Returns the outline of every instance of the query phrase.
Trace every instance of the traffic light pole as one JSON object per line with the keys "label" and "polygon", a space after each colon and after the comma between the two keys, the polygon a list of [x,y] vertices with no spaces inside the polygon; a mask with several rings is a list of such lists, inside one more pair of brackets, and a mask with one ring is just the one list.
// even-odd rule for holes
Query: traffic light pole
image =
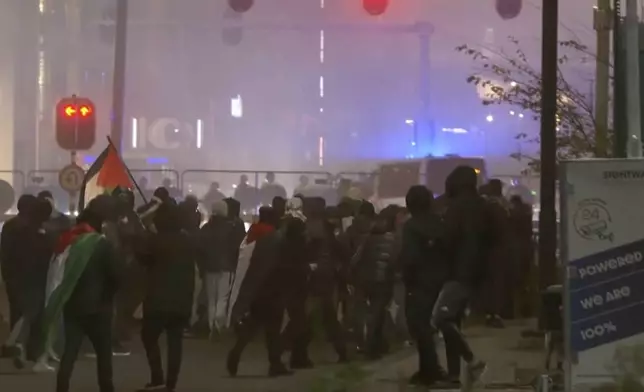
{"label": "traffic light pole", "polygon": [[626,44],[626,60],[625,64],[627,85],[626,83],[626,91],[627,125],[628,133],[627,154],[628,158],[642,158],[641,120],[640,115],[641,110],[640,103],[640,85],[639,62],[639,22],[638,11],[639,9],[638,0],[626,0],[626,16],[625,20]]}
{"label": "traffic light pole", "polygon": [[[69,213],[72,214],[76,211],[76,204],[75,202],[76,192],[69,191]],[[76,145],[78,144],[79,126],[79,120],[78,113],[76,113],[74,124],[75,127],[74,132],[74,144]],[[77,151],[75,150],[70,150],[70,165],[76,165]],[[72,94],[73,104],[76,109],[78,107],[77,102],[77,96]]]}
{"label": "traffic light pole", "polygon": [[122,141],[124,117],[124,111],[126,70],[127,44],[128,5],[127,0],[117,0],[114,56],[112,109],[111,118],[111,127],[110,136],[116,148],[120,150],[122,145]]}
{"label": "traffic light pole", "polygon": [[627,133],[625,121],[625,107],[624,103],[625,95],[625,79],[623,55],[622,32],[623,32],[622,25],[621,8],[622,4],[621,0],[614,0],[613,11],[613,65],[614,69],[613,108],[613,131],[614,135],[613,144],[613,157],[618,158],[626,158]]}
{"label": "traffic light pole", "polygon": [[542,10],[542,68],[541,121],[540,137],[541,145],[540,160],[541,160],[539,230],[539,285],[543,289],[557,282],[557,262],[556,258],[557,240],[556,199],[556,155],[557,151],[556,138],[557,90],[558,36],[558,0],[544,0]]}

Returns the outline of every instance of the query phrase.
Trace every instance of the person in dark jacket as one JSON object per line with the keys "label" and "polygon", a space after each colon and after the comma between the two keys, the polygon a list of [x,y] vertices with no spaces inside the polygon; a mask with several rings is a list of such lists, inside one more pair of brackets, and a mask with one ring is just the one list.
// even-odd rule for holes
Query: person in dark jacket
{"label": "person in dark jacket", "polygon": [[246,243],[255,245],[246,274],[243,279],[238,298],[233,305],[231,317],[231,323],[236,329],[237,339],[227,358],[227,370],[232,377],[237,375],[242,352],[255,335],[260,327],[265,330],[265,343],[268,351],[269,369],[269,376],[274,377],[292,374],[281,362],[282,346],[280,335],[284,311],[284,292],[286,288],[284,284],[284,259],[281,254],[287,235],[287,227],[282,227],[278,233],[275,228],[276,222],[274,211],[271,207],[264,206],[260,208],[260,221],[250,227]]}
{"label": "person in dark jacket", "polygon": [[284,187],[276,181],[276,177],[274,172],[268,172],[266,175],[265,180],[263,184],[259,190],[260,201],[262,205],[269,205],[275,197],[279,197],[286,200],[287,193]]}
{"label": "person in dark jacket", "polygon": [[[16,220],[15,224],[2,232],[3,248],[7,248],[8,259],[10,273],[9,277],[12,281],[11,290],[15,290],[13,294],[17,300],[20,318],[14,323],[7,346],[15,345],[17,349],[14,363],[19,368],[24,368],[26,360],[35,360],[39,354],[36,350],[39,327],[46,293],[47,276],[50,260],[53,250],[53,241],[46,233],[43,227],[44,222],[48,219],[51,213],[51,206],[47,200],[29,198],[26,208],[23,201],[23,207],[26,211],[25,219]],[[9,245],[8,241],[15,241]],[[7,229],[9,232],[4,236]]]}
{"label": "person in dark jacket", "polygon": [[467,363],[467,377],[464,381],[468,387],[479,378],[487,366],[484,362],[476,358],[465,338],[460,331],[457,321],[464,312],[471,295],[480,287],[484,280],[490,245],[488,216],[486,202],[477,192],[477,174],[473,168],[466,166],[459,166],[446,179],[446,193],[449,200],[444,219],[446,226],[446,242],[448,251],[449,269],[446,282],[441,290],[432,313],[432,324],[442,332],[445,339],[451,341],[457,354]]}
{"label": "person in dark jacket", "polygon": [[199,202],[197,198],[193,195],[189,195],[179,204],[181,215],[181,222],[182,228],[192,234],[196,234],[199,230],[201,226],[202,222],[202,215],[199,209]]}
{"label": "person in dark jacket", "polygon": [[139,247],[143,242],[146,232],[143,224],[134,209],[134,194],[130,190],[117,188],[114,191],[112,196],[115,202],[116,210],[116,219],[106,220],[103,230],[104,235],[113,245],[125,268],[122,284],[117,294],[116,300],[115,325],[113,348],[115,356],[130,356],[130,350],[125,347],[125,342],[130,341],[135,324],[134,313],[141,304],[145,294],[145,271],[137,259]]}
{"label": "person in dark jacket", "polygon": [[[239,201],[233,198],[227,198],[223,200],[227,205],[228,217],[232,223],[233,227],[234,237],[234,246],[238,249],[246,235],[246,231],[245,227],[244,222],[240,217],[241,209],[241,205]],[[238,253],[233,259],[237,260]]]}
{"label": "person in dark jacket", "polygon": [[[342,236],[342,242],[346,252],[351,255],[355,255],[363,244],[370,233],[376,215],[374,205],[366,201],[360,201],[357,214],[350,225]],[[350,333],[356,346],[358,351],[364,352],[364,335],[361,328],[365,325],[367,314],[367,306],[366,293],[356,290],[355,282],[350,282],[352,288],[352,292],[349,298],[350,317],[346,321],[346,326]]]}
{"label": "person in dark jacket", "polygon": [[236,257],[239,247],[236,243],[233,223],[228,217],[228,205],[221,199],[211,207],[211,216],[209,220],[201,229],[199,235],[199,244],[202,254],[199,260],[207,295],[208,311],[208,323],[211,334],[218,333],[225,323],[227,311],[227,299],[233,274],[236,266]]}
{"label": "person in dark jacket", "polygon": [[[313,215],[306,221],[309,240],[306,251],[311,270],[308,282],[308,301],[313,300],[313,308],[309,311],[306,325],[307,329],[308,344],[312,338],[312,321],[310,315],[318,308],[321,315],[323,326],[328,338],[333,345],[340,363],[348,361],[347,351],[344,333],[337,316],[337,309],[335,301],[336,291],[347,285],[347,264],[346,255],[342,250],[341,245],[335,236],[333,225],[322,216]],[[306,346],[299,348],[303,351],[298,353],[296,348],[294,352],[302,358],[309,359],[308,350]],[[297,368],[310,363],[300,363],[296,361],[292,364],[292,368]]]}
{"label": "person in dark jacket", "polygon": [[248,176],[244,174],[240,176],[240,180],[235,189],[234,198],[240,202],[241,210],[245,213],[250,213],[254,211],[257,207],[259,203],[259,191],[256,187],[251,185],[249,181]]}
{"label": "person in dark jacket", "polygon": [[282,219],[280,218],[285,214],[286,210],[286,205],[287,201],[284,197],[278,196],[277,196],[273,198],[271,205],[275,211],[275,213],[278,219]]}
{"label": "person in dark jacket", "polygon": [[50,191],[41,191],[37,197],[48,202],[52,208],[52,212],[50,217],[44,224],[44,228],[50,238],[55,241],[61,233],[71,228],[74,222],[67,216],[58,210],[56,207],[55,201]]}
{"label": "person in dark jacket", "polygon": [[406,292],[405,305],[405,313],[410,334],[415,341],[418,353],[419,369],[411,378],[410,383],[418,385],[433,385],[446,381],[446,375],[439,363],[434,342],[434,332],[430,326],[432,311],[440,290],[448,275],[447,253],[444,242],[445,228],[438,215],[432,212],[433,193],[425,187],[418,185],[410,188],[406,196],[406,206],[411,216],[404,224],[402,231],[401,246],[399,260]]}
{"label": "person in dark jacket", "polygon": [[22,309],[20,297],[22,290],[20,280],[22,276],[21,271],[23,264],[23,253],[29,249],[28,237],[23,234],[31,228],[31,219],[38,200],[32,195],[22,195],[19,199],[17,204],[18,214],[6,222],[2,229],[0,239],[0,259],[2,271],[2,277],[6,288],[9,305],[10,326],[12,329],[22,316]]}
{"label": "person in dark jacket", "polygon": [[308,280],[311,270],[309,263],[310,259],[307,252],[308,233],[306,223],[307,219],[303,213],[303,200],[295,197],[288,200],[285,214],[280,221],[279,226],[284,233],[285,240],[280,244],[280,261],[278,270],[273,274],[273,284],[282,286],[286,289],[282,291],[289,320],[288,342],[292,343],[290,359],[290,367],[296,369],[303,369],[312,367],[312,362],[308,356],[308,321],[306,307],[306,301],[308,289]]}
{"label": "person in dark jacket", "polygon": [[386,319],[388,306],[392,298],[395,273],[395,265],[398,259],[398,252],[396,238],[394,232],[394,222],[395,216],[389,216],[384,209],[376,220],[367,238],[352,260],[353,273],[356,290],[362,292],[368,304],[366,321],[367,331],[365,350],[367,357],[371,359],[378,359],[388,351],[383,332]]}
{"label": "person in dark jacket", "polygon": [[221,191],[219,182],[215,182],[217,181],[211,183],[210,187],[206,194],[203,197],[203,203],[208,207],[212,206],[216,202],[225,199],[226,197]]}
{"label": "person in dark jacket", "polygon": [[[235,198],[225,198],[223,200],[227,206],[228,216],[229,221],[232,226],[233,237],[231,245],[235,250],[232,260],[234,264],[231,268],[233,273],[237,270],[237,261],[239,254],[239,248],[246,234],[245,226],[243,221],[240,217],[241,205]],[[202,286],[197,297],[197,305],[195,311],[195,315],[197,320],[192,327],[192,331],[194,334],[207,337],[211,330],[209,326],[208,313],[208,300],[206,284],[202,284]],[[200,270],[200,278],[202,282],[205,282],[204,272]]]}
{"label": "person in dark jacket", "polygon": [[[70,388],[70,379],[85,335],[89,338],[96,354],[99,388],[100,392],[113,392],[112,345],[112,317],[114,306],[114,297],[121,280],[123,270],[121,262],[112,244],[102,236],[91,251],[89,258],[64,307],[63,316],[64,322],[65,346],[57,376],[56,392],[68,392]],[[109,196],[99,196],[91,201],[79,217],[76,226],[60,239],[57,245],[58,250],[64,249],[74,241],[79,235],[91,233],[101,233],[104,222],[114,218],[111,203]]]}
{"label": "person in dark jacket", "polygon": [[[186,231],[182,229],[182,215],[179,207],[165,203],[158,211],[155,225],[159,231],[149,237],[146,255],[141,255],[141,260],[147,271],[147,291],[143,304],[143,322],[141,332],[141,338],[145,348],[151,375],[150,382],[141,390],[158,390],[165,387],[164,391],[173,392],[177,385],[182,359],[182,345],[184,328],[188,327],[191,314],[195,280],[196,253],[193,240]],[[160,335],[165,331],[167,338],[167,374],[164,378],[160,349],[158,342]]]}
{"label": "person in dark jacket", "polygon": [[530,288],[530,272],[534,257],[534,253],[532,211],[531,205],[525,203],[520,195],[513,195],[510,200],[510,215],[512,254],[513,259],[512,262],[514,274],[512,278],[515,301],[515,309],[517,317],[529,317],[531,313]]}

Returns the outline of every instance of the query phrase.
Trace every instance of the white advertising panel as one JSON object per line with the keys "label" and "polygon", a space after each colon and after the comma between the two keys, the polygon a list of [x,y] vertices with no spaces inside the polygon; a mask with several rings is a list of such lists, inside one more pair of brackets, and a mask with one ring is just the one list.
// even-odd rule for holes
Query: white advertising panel
{"label": "white advertising panel", "polygon": [[607,160],[585,160],[564,162],[560,164],[561,226],[561,246],[563,262],[567,267],[564,295],[565,342],[567,351],[567,391],[600,391],[612,384],[621,384],[622,390],[630,390],[624,383],[641,384],[644,374],[641,363],[644,356],[644,159],[611,159]]}

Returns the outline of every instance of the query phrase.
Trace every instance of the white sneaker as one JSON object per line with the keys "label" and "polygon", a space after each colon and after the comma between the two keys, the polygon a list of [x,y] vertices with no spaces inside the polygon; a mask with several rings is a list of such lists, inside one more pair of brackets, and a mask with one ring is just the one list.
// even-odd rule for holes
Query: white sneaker
{"label": "white sneaker", "polygon": [[54,367],[50,366],[46,363],[39,361],[33,366],[32,370],[36,373],[49,373],[57,371]]}

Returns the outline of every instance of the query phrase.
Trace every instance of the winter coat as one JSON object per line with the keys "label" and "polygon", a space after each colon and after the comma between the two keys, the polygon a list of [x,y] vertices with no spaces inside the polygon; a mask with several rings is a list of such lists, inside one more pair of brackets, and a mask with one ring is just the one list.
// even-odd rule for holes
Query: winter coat
{"label": "winter coat", "polygon": [[448,254],[445,241],[446,229],[444,224],[438,216],[430,212],[410,217],[403,225],[399,257],[399,264],[404,282],[408,290],[427,289],[434,289],[441,286],[445,282],[449,275]]}
{"label": "winter coat", "polygon": [[477,193],[477,179],[474,169],[467,167],[459,167],[450,174],[446,181],[446,194],[449,199],[444,217],[446,228],[446,244],[449,252],[450,272],[449,278],[470,287],[478,286],[484,281],[491,248],[495,240],[496,234],[489,228],[493,225],[489,208],[485,199]]}
{"label": "winter coat", "polygon": [[335,235],[333,226],[329,223],[323,220],[307,220],[307,228],[309,232],[310,240],[307,245],[306,252],[310,265],[314,266],[310,274],[309,285],[309,293],[316,295],[323,295],[332,294],[338,285],[345,285],[347,280],[347,257]]}
{"label": "winter coat", "polygon": [[199,261],[200,265],[200,270],[204,273],[235,272],[236,258],[239,246],[236,242],[234,228],[234,224],[228,218],[219,216],[212,216],[208,222],[200,229],[198,239],[202,254]]}
{"label": "winter coat", "polygon": [[176,228],[160,231],[150,236],[147,241],[147,253],[141,256],[141,261],[147,270],[147,292],[143,304],[144,315],[158,313],[174,314],[179,316],[188,317],[192,311],[193,297],[195,286],[195,269],[197,257],[196,246],[186,231]]}
{"label": "winter coat", "polygon": [[368,287],[374,284],[389,284],[393,283],[399,250],[396,234],[379,228],[374,228],[366,239],[364,244],[355,256],[355,260],[352,261],[356,285],[362,287]]}
{"label": "winter coat", "polygon": [[21,305],[32,309],[40,307],[44,301],[49,261],[53,251],[53,245],[51,239],[40,226],[34,223],[32,219],[19,215],[9,220],[4,226],[0,238],[0,257],[2,261],[2,276],[8,287],[17,289],[13,292],[18,296]]}

